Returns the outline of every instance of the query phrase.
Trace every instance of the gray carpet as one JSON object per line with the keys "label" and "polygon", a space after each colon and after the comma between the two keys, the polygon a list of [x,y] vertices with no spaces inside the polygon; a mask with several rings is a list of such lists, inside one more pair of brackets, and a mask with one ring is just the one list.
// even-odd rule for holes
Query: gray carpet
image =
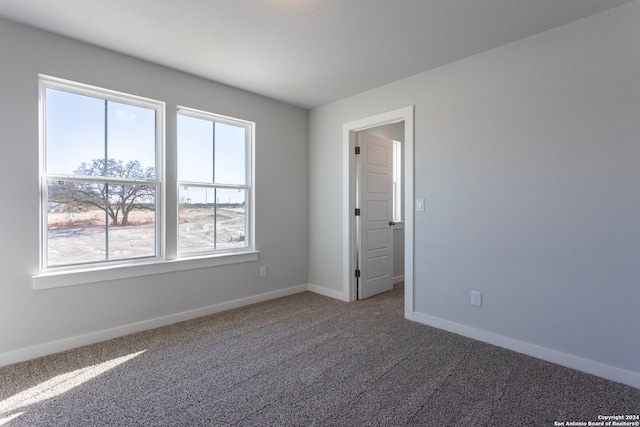
{"label": "gray carpet", "polygon": [[0,369],[0,424],[15,426],[399,426],[553,426],[555,421],[597,421],[599,415],[640,414],[640,390],[635,389],[403,319],[403,286],[398,286],[392,291],[367,300],[349,304],[307,292],[6,367]]}

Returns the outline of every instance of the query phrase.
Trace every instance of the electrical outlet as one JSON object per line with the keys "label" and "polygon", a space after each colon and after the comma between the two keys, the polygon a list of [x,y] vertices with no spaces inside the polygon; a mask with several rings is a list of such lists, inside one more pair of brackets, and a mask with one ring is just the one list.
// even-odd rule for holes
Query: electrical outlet
{"label": "electrical outlet", "polygon": [[262,278],[267,277],[267,267],[265,266],[261,266],[260,269],[260,277]]}
{"label": "electrical outlet", "polygon": [[477,291],[471,291],[471,305],[481,307],[482,305],[482,293]]}

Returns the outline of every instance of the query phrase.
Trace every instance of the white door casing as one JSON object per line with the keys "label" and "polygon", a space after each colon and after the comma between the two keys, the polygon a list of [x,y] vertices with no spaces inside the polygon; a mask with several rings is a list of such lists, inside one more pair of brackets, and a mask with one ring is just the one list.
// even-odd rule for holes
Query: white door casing
{"label": "white door casing", "polygon": [[356,145],[356,137],[359,131],[387,124],[404,122],[403,159],[403,195],[405,239],[404,244],[404,294],[405,318],[412,318],[414,314],[414,210],[414,105],[405,107],[354,120],[343,124],[343,186],[342,203],[344,207],[342,214],[343,255],[342,272],[343,284],[341,292],[327,294],[347,302],[357,301],[357,280],[354,273],[357,264],[356,243],[356,218],[353,213],[355,208],[357,198],[355,193],[356,185],[356,173],[354,149]]}
{"label": "white door casing", "polygon": [[358,145],[360,149],[360,153],[357,157],[359,164],[359,171],[358,206],[360,213],[357,219],[360,240],[358,246],[358,268],[360,272],[358,283],[358,299],[363,299],[393,289],[393,238],[391,224],[393,208],[393,183],[392,179],[393,165],[393,141],[363,132],[358,132]]}

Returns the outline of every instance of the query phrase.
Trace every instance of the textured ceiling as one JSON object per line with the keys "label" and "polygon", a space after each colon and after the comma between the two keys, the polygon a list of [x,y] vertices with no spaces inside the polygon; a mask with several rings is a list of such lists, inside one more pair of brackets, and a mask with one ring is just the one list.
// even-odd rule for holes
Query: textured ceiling
{"label": "textured ceiling", "polygon": [[587,16],[629,2],[629,0],[54,0],[0,0],[0,17],[40,28],[307,108],[325,104]]}

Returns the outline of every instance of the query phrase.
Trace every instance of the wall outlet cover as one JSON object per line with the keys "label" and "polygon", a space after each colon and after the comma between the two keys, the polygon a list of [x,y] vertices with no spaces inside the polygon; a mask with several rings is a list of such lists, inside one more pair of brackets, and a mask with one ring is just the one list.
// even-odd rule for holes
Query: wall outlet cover
{"label": "wall outlet cover", "polygon": [[482,293],[477,291],[471,291],[471,305],[481,307],[482,305]]}

